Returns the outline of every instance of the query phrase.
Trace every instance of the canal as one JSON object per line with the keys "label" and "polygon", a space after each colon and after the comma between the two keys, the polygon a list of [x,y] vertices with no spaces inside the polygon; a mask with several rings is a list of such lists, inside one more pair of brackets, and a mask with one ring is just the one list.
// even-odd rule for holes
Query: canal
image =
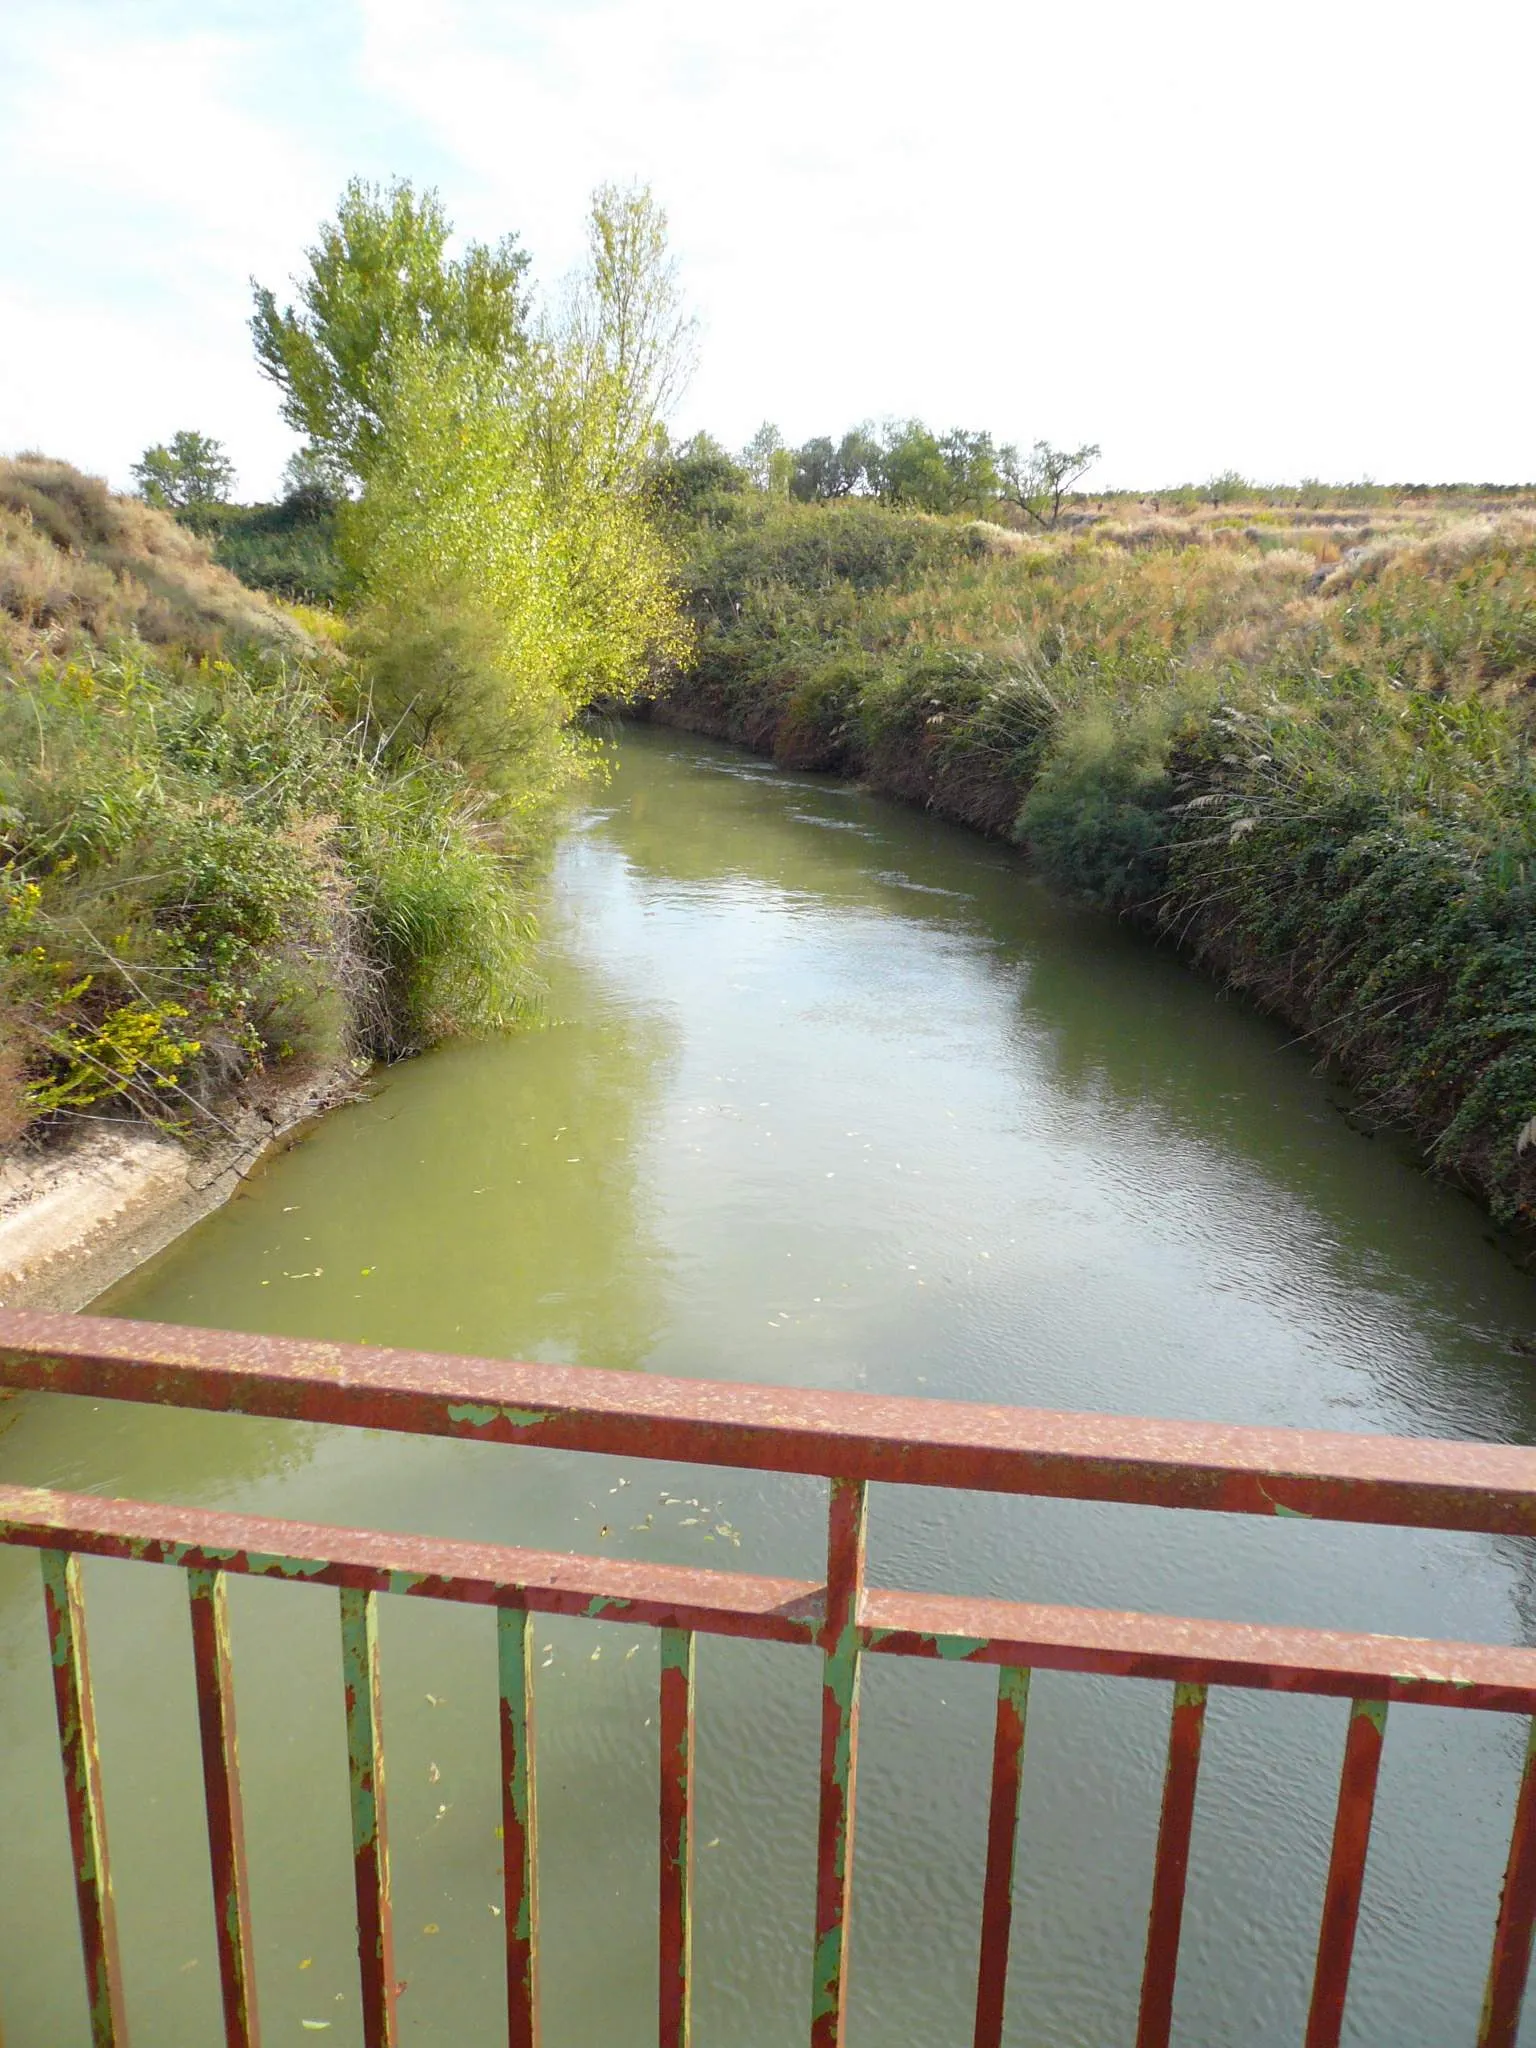
{"label": "canal", "polygon": [[[710,1377],[1197,1418],[1529,1442],[1536,1438],[1536,1297],[1471,1204],[1353,1123],[1348,1101],[1281,1032],[1134,935],[1044,893],[1013,853],[831,781],[787,774],[710,744],[639,728],[564,833],[547,895],[548,987],[533,1029],[403,1064],[263,1167],[233,1200],[99,1304],[123,1316]],[[815,1483],[28,1396],[6,1411],[0,1478],[288,1516],[818,1577],[825,1489]],[[1242,1619],[1533,1642],[1536,1581],[1514,1542],[876,1488],[869,1545],[873,1583]],[[1132,2038],[1168,1709],[1166,1687],[1044,1674],[1032,1694],[1008,2038],[1023,2048],[1109,2048]],[[547,2048],[625,2048],[654,2039],[656,1644],[640,1632],[568,1621],[540,1627],[537,1683]],[[943,2048],[970,2040],[994,1679],[986,1670],[877,1661],[865,1672],[850,2034],[869,2048]],[[808,1652],[700,1642],[695,2032],[702,2048],[789,2048],[807,2035],[820,1671]],[[1302,2037],[1346,1703],[1214,1693],[1207,1728],[1175,2029],[1181,2043],[1279,2048]],[[385,1601],[383,1650],[404,2041],[419,2048],[501,2040],[494,1634],[488,1615]],[[239,1581],[231,1589],[261,1995],[268,2042],[359,2039],[335,1594]],[[152,2048],[201,2048],[220,2025],[182,1576],[105,1562],[85,1572],[130,2014]],[[1525,1731],[1504,1717],[1400,1707],[1390,1722],[1346,2039],[1380,2048],[1472,2040]],[[0,1554],[0,2027],[10,2048],[75,2048],[87,2038],[35,1558]]]}

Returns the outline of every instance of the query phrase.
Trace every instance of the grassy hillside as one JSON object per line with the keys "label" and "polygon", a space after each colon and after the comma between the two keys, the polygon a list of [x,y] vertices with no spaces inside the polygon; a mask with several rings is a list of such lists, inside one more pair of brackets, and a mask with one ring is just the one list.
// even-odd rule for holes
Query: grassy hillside
{"label": "grassy hillside", "polygon": [[1412,1129],[1432,1163],[1477,1189],[1505,1224],[1536,1221],[1536,784],[1530,747],[1536,711],[1536,502],[1513,494],[1364,494],[1371,502],[1299,502],[1078,501],[1058,530],[1025,532],[893,511],[868,502],[797,506],[748,491],[712,496],[689,529],[688,599],[699,632],[696,659],[666,681],[655,714],[771,752],[786,763],[838,771],[1025,845],[1049,879],[1165,934],[1292,1023],[1356,1082],[1370,1111]]}
{"label": "grassy hillside", "polygon": [[0,465],[0,1142],[61,1129],[81,1118],[138,1114],[190,1135],[217,1122],[229,1091],[415,1047],[450,1029],[499,1019],[525,985],[526,921],[504,838],[486,830],[472,791],[450,763],[380,744],[351,665],[325,637],[329,619],[298,615],[243,587],[183,525],[59,463],[27,458]]}
{"label": "grassy hillside", "polygon": [[240,645],[300,656],[314,651],[310,636],[289,616],[214,564],[204,540],[137,499],[114,497],[102,482],[59,462],[27,456],[0,463],[0,658],[12,669],[39,659],[132,638],[148,648],[209,657]]}

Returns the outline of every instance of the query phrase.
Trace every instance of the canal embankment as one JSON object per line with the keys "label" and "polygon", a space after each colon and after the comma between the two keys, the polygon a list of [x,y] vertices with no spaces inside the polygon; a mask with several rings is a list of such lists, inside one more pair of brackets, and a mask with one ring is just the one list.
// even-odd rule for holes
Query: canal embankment
{"label": "canal embankment", "polygon": [[1323,511],[1249,505],[1151,517],[1127,504],[1050,532],[1022,533],[858,502],[796,505],[741,491],[711,496],[687,536],[686,590],[697,637],[692,662],[667,675],[648,712],[652,720],[747,746],[790,767],[826,770],[1024,847],[1041,878],[1152,933],[1280,1019],[1355,1090],[1362,1125],[1406,1130],[1429,1167],[1473,1192],[1501,1225],[1528,1232],[1536,1213],[1536,785],[1531,742],[1536,664],[1536,517],[1530,510],[1420,501]]}

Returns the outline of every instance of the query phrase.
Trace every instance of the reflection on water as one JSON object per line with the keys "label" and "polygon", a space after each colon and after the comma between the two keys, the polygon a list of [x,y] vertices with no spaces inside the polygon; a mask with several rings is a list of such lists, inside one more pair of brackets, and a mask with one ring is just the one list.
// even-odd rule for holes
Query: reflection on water
{"label": "reflection on water", "polygon": [[[1005,851],[848,789],[644,731],[564,842],[551,900],[551,985],[540,1029],[415,1061],[262,1170],[240,1197],[109,1297],[113,1313],[686,1374],[1139,1412],[1531,1441],[1531,1293],[1466,1203],[1345,1123],[1342,1101],[1283,1035],[1114,924],[1052,901]],[[808,1483],[29,1398],[0,1442],[4,1477],[672,1561],[817,1574],[823,1493]],[[874,1500],[870,1570],[883,1583],[1430,1634],[1532,1640],[1536,1601],[1520,1545],[882,1488]],[[1168,1705],[1165,1688],[1044,1675],[1032,1698],[1009,2040],[1037,2048],[1125,2041],[1132,2027]],[[858,2040],[936,2045],[969,2039],[992,1699],[985,1672],[877,1663],[866,1675],[853,2016]],[[654,1986],[655,1643],[607,1626],[543,1629],[538,1670],[549,2043],[646,2041]],[[698,2039],[760,2048],[805,2037],[818,1691],[812,1656],[708,1641],[699,1649]],[[1210,1710],[1177,2014],[1182,2042],[1277,2044],[1300,2038],[1344,1722],[1343,1703],[1217,1696]],[[493,1644],[486,1617],[385,1603],[384,1655],[407,2040],[447,2046],[500,2038]],[[271,2038],[355,2040],[335,1598],[318,1590],[237,1585],[233,1602],[263,1995]],[[1348,2038],[1389,2048],[1471,2039],[1522,1740],[1500,1717],[1393,1710]],[[173,2048],[217,2037],[182,1586],[147,1567],[88,1573],[130,1999],[144,2039]],[[0,1822],[11,1880],[0,1919],[0,2021],[21,2044],[84,2041],[34,1562],[0,1556]]]}

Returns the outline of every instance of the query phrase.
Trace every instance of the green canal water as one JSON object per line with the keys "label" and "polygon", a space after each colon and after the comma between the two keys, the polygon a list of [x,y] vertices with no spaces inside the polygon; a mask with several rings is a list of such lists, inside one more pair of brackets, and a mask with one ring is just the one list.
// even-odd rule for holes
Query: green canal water
{"label": "green canal water", "polygon": [[[537,1029],[409,1063],[264,1167],[240,1194],[102,1304],[124,1316],[722,1378],[1201,1418],[1531,1442],[1536,1428],[1533,1295],[1469,1204],[1354,1128],[1302,1049],[1142,941],[1051,899],[1004,850],[849,789],[643,730],[565,835],[549,892],[549,991]],[[0,1477],[296,1517],[816,1577],[825,1494],[812,1483],[29,1397],[0,1433]],[[1514,1543],[886,1489],[873,1496],[870,1570],[876,1583],[1261,1620],[1529,1642],[1536,1627],[1531,1561]],[[1032,1697],[1008,2035],[1021,2048],[1104,2048],[1131,2040],[1167,1718],[1166,1687],[1044,1674]],[[561,1623],[536,1636],[548,2048],[622,2048],[654,2039],[656,1642],[623,1627]],[[856,2048],[938,2048],[970,2039],[993,1686],[986,1671],[875,1661],[865,1674],[851,2032]],[[809,1652],[700,1643],[696,2038],[704,2048],[785,2048],[806,2038],[819,1670]],[[493,1626],[488,1615],[384,1601],[382,1644],[405,2042],[454,2048],[501,2040]],[[1177,2012],[1181,2043],[1276,2048],[1301,2039],[1346,1706],[1219,1693],[1209,1713]],[[236,1583],[232,1611],[266,2041],[358,2041],[336,1601],[325,1589]],[[192,2048],[219,2038],[183,1582],[168,1570],[99,1564],[86,1573],[129,2007],[147,2048]],[[1389,1728],[1347,2039],[1380,2048],[1471,2042],[1524,1733],[1502,1717],[1397,1707]],[[86,2038],[35,1558],[0,1556],[0,2027],[10,2048],[74,2048]]]}

